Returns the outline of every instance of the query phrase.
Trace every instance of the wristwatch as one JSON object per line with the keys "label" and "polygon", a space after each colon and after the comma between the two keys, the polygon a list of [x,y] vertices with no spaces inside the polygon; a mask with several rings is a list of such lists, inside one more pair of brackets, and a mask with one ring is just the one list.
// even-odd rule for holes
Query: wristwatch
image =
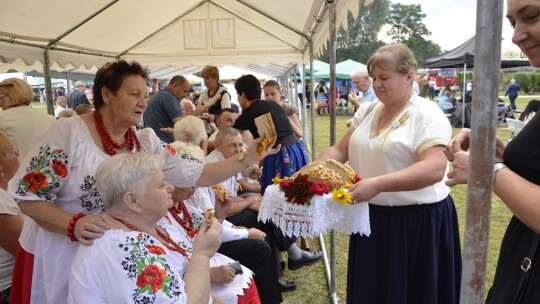
{"label": "wristwatch", "polygon": [[500,170],[508,167],[502,162],[496,162],[494,163],[493,172],[493,185],[495,184],[496,178],[496,173]]}
{"label": "wristwatch", "polygon": [[244,167],[245,168],[247,169],[250,168],[250,164],[246,161],[245,157],[245,153],[244,152],[240,152],[240,154],[239,152],[237,158]]}

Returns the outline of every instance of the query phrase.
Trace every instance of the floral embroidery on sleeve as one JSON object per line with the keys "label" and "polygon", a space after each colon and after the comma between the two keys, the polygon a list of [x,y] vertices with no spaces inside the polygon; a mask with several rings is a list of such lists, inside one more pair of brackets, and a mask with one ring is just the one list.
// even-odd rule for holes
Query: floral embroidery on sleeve
{"label": "floral embroidery on sleeve", "polygon": [[67,165],[68,161],[66,153],[61,149],[51,150],[50,145],[45,146],[40,148],[39,154],[31,159],[30,163],[26,170],[26,174],[21,179],[16,193],[22,196],[26,196],[28,193],[32,193],[44,200],[52,200],[51,190],[60,186],[60,180],[66,180],[69,174]]}
{"label": "floral embroidery on sleeve", "polygon": [[119,247],[128,254],[122,263],[123,269],[127,271],[127,277],[134,281],[137,287],[132,295],[134,303],[155,303],[157,293],[162,293],[169,298],[178,299],[182,293],[182,289],[178,276],[173,273],[165,257],[166,253],[163,247],[155,243],[148,234],[139,233],[136,238],[129,236],[126,239],[125,244],[120,244]]}
{"label": "floral embroidery on sleeve", "polygon": [[195,158],[188,154],[181,151],[178,151],[173,148],[168,144],[163,143],[163,147],[173,156],[178,156],[182,159],[201,164],[204,163],[200,160]]}

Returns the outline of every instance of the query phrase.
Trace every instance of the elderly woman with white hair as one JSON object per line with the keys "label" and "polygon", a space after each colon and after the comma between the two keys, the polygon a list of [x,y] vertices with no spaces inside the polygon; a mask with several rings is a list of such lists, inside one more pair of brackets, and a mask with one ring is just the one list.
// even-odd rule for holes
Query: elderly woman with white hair
{"label": "elderly woman with white hair", "polygon": [[[265,239],[265,233],[255,228],[247,229],[234,227],[229,221],[223,220],[222,243],[212,263],[211,273],[212,291],[226,303],[251,303],[259,298],[262,304],[282,303],[282,299],[280,290],[277,284],[277,271],[274,265],[272,251]],[[175,188],[173,195],[174,204],[168,215],[173,225],[181,226],[186,232],[187,239],[185,243],[189,243],[190,237],[202,225],[204,209],[215,207],[215,216],[219,219],[224,219],[232,201],[232,197],[229,192],[222,201],[210,188],[204,187],[192,188]],[[169,144],[179,152],[203,161],[206,154],[207,142],[207,137],[203,121],[195,116],[187,116],[175,124],[174,130],[175,142]],[[239,283],[246,279],[245,270],[243,275],[236,275],[230,266],[223,264],[230,259],[237,260],[242,265],[250,269],[249,274],[253,271],[256,288],[248,288],[238,289]],[[258,292],[258,296],[253,295],[253,289]]]}
{"label": "elderly woman with white hair", "polygon": [[141,152],[132,154],[118,154],[103,161],[96,170],[96,182],[106,210],[100,217],[111,227],[101,238],[95,240],[93,246],[80,245],[76,253],[69,280],[68,303],[209,303],[210,289],[209,261],[219,247],[222,225],[214,218],[200,227],[197,238],[192,243],[192,251],[188,253],[181,245],[181,232],[174,226],[169,224],[163,217],[172,205],[172,192],[174,187],[165,181],[165,176],[162,170],[164,163],[164,156]]}

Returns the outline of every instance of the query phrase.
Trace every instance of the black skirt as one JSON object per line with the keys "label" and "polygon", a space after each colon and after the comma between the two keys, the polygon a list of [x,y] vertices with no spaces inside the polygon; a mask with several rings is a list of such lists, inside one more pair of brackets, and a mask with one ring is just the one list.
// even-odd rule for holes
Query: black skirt
{"label": "black skirt", "polygon": [[347,285],[347,303],[408,303],[412,304],[459,303],[461,271],[461,251],[457,215],[452,198],[450,196],[437,203],[429,204],[391,207],[370,205],[370,220],[372,234],[368,237],[355,234],[350,237]]}

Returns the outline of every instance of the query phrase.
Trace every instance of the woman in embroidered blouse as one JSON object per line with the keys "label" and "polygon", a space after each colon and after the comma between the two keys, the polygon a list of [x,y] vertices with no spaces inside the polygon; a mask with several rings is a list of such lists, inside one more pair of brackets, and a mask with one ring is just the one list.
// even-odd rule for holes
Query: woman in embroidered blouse
{"label": "woman in embroidered blouse", "polygon": [[[214,66],[207,66],[200,72],[204,80],[205,89],[200,94],[197,108],[193,113],[193,115],[202,115],[201,118],[210,123],[214,122],[216,118],[216,114],[222,109],[227,108],[231,108],[231,96],[227,91],[226,87],[218,83],[219,79],[219,69]],[[207,124],[207,133],[210,134],[214,131],[209,129]]]}
{"label": "woman in embroidered blouse", "polygon": [[198,232],[199,237],[193,241],[189,248],[184,247],[180,231],[162,219],[172,205],[172,194],[174,187],[165,181],[165,176],[161,169],[165,161],[163,156],[144,152],[130,154],[122,153],[103,161],[96,170],[96,184],[106,210],[101,216],[102,221],[111,228],[91,246],[79,246],[70,273],[68,303],[208,303],[210,292],[210,276],[209,263],[220,244],[221,224],[214,218],[208,223],[203,224]]}
{"label": "woman in embroidered blouse", "polygon": [[18,148],[11,143],[5,134],[0,131],[0,228],[0,266],[0,303],[9,303],[9,299],[13,268],[18,245],[18,241],[23,225],[23,219],[20,211],[15,201],[10,197],[6,191],[8,182],[19,168],[19,163],[18,159],[19,153]]}
{"label": "woman in embroidered blouse", "polygon": [[353,119],[349,130],[337,144],[322,152],[316,160],[333,159],[343,162],[347,161],[362,179],[349,190],[355,202],[370,202],[371,237],[351,235],[348,264],[347,303],[458,303],[461,267],[460,243],[456,211],[448,189],[443,179],[447,170],[447,162],[442,152],[451,135],[451,128],[448,121],[437,105],[416,95],[411,88],[416,72],[416,62],[410,50],[402,44],[383,46],[368,60],[368,70],[373,80],[373,87],[379,100],[371,103],[362,104]]}
{"label": "woman in embroidered blouse", "polygon": [[[540,241],[540,206],[538,199],[540,192],[540,172],[539,161],[540,145],[538,135],[540,131],[540,115],[536,114],[525,126],[507,145],[497,137],[495,156],[493,190],[502,200],[513,214],[503,237],[493,282],[486,299],[486,303],[493,304],[519,303],[524,304],[540,303],[540,263],[540,252],[537,248]],[[540,39],[540,3],[535,0],[507,0],[507,18],[514,30],[512,42],[517,45],[528,58],[532,66],[540,68],[540,50],[537,46]],[[469,163],[470,129],[463,129],[447,146],[445,152],[449,160],[453,162],[453,171],[448,173],[447,185],[466,184],[468,179]],[[527,261],[528,257],[530,269],[526,272]]]}
{"label": "woman in embroidered blouse", "polygon": [[[160,141],[151,129],[135,130],[147,105],[147,73],[138,63],[120,60],[107,64],[98,70],[94,84],[94,112],[55,122],[48,132],[40,139],[8,186],[9,195],[20,201],[20,210],[34,220],[25,224],[21,237],[21,247],[17,253],[11,297],[14,302],[57,303],[67,303],[67,272],[58,270],[70,267],[77,245],[74,241],[91,246],[92,240],[102,236],[109,226],[99,215],[103,212],[103,204],[95,185],[95,170],[100,163],[113,154],[141,151],[164,155],[165,159],[163,170],[167,181],[175,186],[212,185],[226,179],[244,168],[240,161],[234,158],[207,165],[181,154]],[[248,150],[246,157],[249,163],[256,163],[261,157],[256,151],[258,144],[253,144]],[[81,217],[80,212],[87,216]]]}

